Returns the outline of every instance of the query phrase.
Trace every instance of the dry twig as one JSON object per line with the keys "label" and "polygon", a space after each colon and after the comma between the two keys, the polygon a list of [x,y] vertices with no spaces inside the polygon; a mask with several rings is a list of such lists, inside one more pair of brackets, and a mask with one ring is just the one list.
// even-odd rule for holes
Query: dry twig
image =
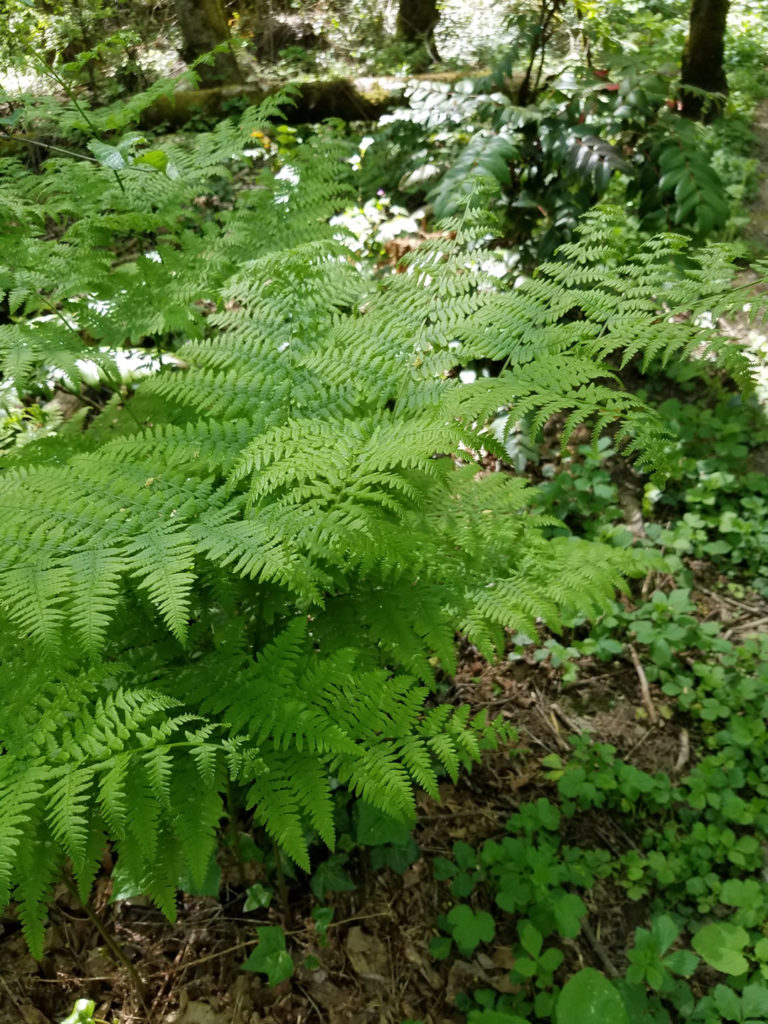
{"label": "dry twig", "polygon": [[634,646],[630,644],[629,649],[632,660],[640,685],[642,703],[648,713],[649,719],[652,724],[658,723],[658,714],[652,701],[649,684],[644,670]]}
{"label": "dry twig", "polygon": [[679,774],[688,762],[690,754],[690,743],[688,729],[682,728],[680,734],[680,747],[677,759],[673,769],[673,774]]}
{"label": "dry twig", "polygon": [[611,978],[615,979],[620,977],[620,973],[611,960],[605,947],[598,939],[587,918],[582,919],[581,928],[582,932],[603,966],[607,975]]}

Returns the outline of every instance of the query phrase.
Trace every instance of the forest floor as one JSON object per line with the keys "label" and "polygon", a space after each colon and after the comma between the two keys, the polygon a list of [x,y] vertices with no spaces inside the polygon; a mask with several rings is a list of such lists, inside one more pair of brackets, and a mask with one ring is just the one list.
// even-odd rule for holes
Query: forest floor
{"label": "forest floor", "polygon": [[[542,756],[569,753],[568,736],[584,733],[614,746],[623,760],[645,771],[675,773],[696,757],[685,729],[656,711],[663,698],[628,657],[606,664],[582,658],[576,682],[565,684],[559,669],[527,657],[489,664],[468,648],[443,699],[502,716],[517,729],[518,743],[486,754],[481,764],[454,784],[443,783],[438,803],[421,793],[415,834],[421,855],[402,873],[372,869],[368,850],[354,847],[343,865],[356,888],[333,894],[334,918],[325,931],[311,915],[313,902],[304,876],[287,880],[290,914],[280,904],[244,913],[245,888],[266,880],[263,866],[255,861],[239,865],[224,852],[220,896],[181,896],[177,923],[169,924],[148,900],[128,899],[113,903],[106,871],[92,905],[101,923],[116,939],[133,970],[113,960],[95,923],[63,885],[55,892],[43,959],[38,963],[28,953],[18,922],[9,911],[0,923],[0,1024],[47,1024],[64,1018],[78,997],[94,999],[99,1017],[127,1024],[150,1021],[154,1024],[396,1024],[406,1021],[452,1024],[464,1018],[455,1009],[454,996],[479,985],[508,992],[512,936],[500,932],[490,953],[437,961],[428,952],[437,916],[451,905],[444,885],[434,878],[433,857],[449,857],[456,840],[473,845],[504,833],[504,821],[524,802],[553,796],[556,787],[540,766]],[[572,968],[609,963],[645,915],[644,904],[630,901],[624,890],[605,882],[588,896],[589,923],[577,940],[565,940]],[[768,602],[752,593],[734,596],[708,564],[692,565],[695,583],[690,596],[703,620],[718,622],[723,636],[737,639],[767,630]],[[257,941],[257,926],[282,925],[296,966],[293,977],[271,988],[260,975],[240,968]],[[768,102],[757,117],[761,161],[766,173],[753,212],[751,239],[768,243]],[[593,814],[568,823],[569,829],[590,827],[603,847],[621,853],[630,841],[610,816]],[[765,339],[745,324],[734,331],[765,361]],[[664,579],[647,578],[643,590],[664,588]],[[141,995],[134,984],[136,974],[145,982]]]}

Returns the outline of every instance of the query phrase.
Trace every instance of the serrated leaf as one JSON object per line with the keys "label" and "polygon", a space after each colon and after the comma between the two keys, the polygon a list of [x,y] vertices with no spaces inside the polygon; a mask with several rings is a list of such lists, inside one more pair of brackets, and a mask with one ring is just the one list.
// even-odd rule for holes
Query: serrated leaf
{"label": "serrated leaf", "polygon": [[672,918],[667,915],[663,915],[654,919],[651,926],[651,933],[656,939],[658,943],[660,953],[665,953],[668,948],[672,945],[677,938],[679,933],[676,925]]}

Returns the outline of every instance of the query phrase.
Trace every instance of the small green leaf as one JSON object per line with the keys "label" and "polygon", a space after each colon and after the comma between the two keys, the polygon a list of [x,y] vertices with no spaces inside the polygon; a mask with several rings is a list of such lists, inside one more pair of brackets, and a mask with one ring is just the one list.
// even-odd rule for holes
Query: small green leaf
{"label": "small green leaf", "polygon": [[502,1011],[484,1009],[471,1011],[467,1019],[468,1024],[528,1024],[528,1022],[519,1016]]}
{"label": "small green leaf", "polygon": [[527,979],[532,978],[538,973],[538,963],[534,960],[527,957],[520,957],[515,961],[514,968],[514,972],[521,977]]}
{"label": "small green leaf", "polygon": [[730,878],[723,884],[720,894],[720,901],[726,905],[739,908],[757,906],[761,900],[761,885],[754,879],[743,879]]}
{"label": "small green leaf", "polygon": [[651,928],[651,934],[657,939],[662,955],[671,946],[678,936],[678,929],[671,917],[667,915],[663,915],[653,920]]}
{"label": "small green leaf", "polygon": [[579,934],[581,926],[580,922],[582,917],[587,913],[587,908],[579,896],[574,893],[560,892],[553,899],[553,910],[557,926],[558,933],[565,938],[574,938]]}
{"label": "small green leaf", "polygon": [[259,883],[255,883],[248,888],[246,898],[243,909],[246,912],[257,909],[268,907],[271,902],[274,892],[271,888],[263,885]]}
{"label": "small green leaf", "polygon": [[74,1005],[73,1012],[63,1020],[60,1024],[92,1024],[96,1007],[94,1001],[86,999],[78,999]]}
{"label": "small green leaf", "polygon": [[473,876],[465,872],[460,872],[454,879],[451,884],[451,894],[457,899],[464,899],[470,895],[474,890],[475,886],[475,880]]}
{"label": "small green leaf", "polygon": [[687,978],[695,971],[699,963],[699,959],[693,952],[686,950],[678,950],[666,956],[662,962],[669,970],[678,975]]}
{"label": "small green leaf", "polygon": [[357,816],[356,841],[362,846],[378,846],[386,843],[405,844],[410,837],[412,829],[410,825],[387,814],[363,800],[358,800],[357,805]]}
{"label": "small green leaf", "polygon": [[476,867],[478,862],[478,858],[475,850],[469,843],[458,841],[453,844],[453,852],[456,862],[460,868],[467,870]]}
{"label": "small green leaf", "polygon": [[521,944],[526,953],[534,959],[538,958],[542,948],[543,942],[543,937],[540,933],[529,920],[526,919],[518,924],[518,933]]}
{"label": "small green leaf", "polygon": [[168,165],[168,158],[166,153],[161,150],[152,150],[144,152],[134,160],[134,165],[144,165],[160,171],[164,173]]}
{"label": "small green leaf", "polygon": [[492,940],[495,934],[495,923],[493,918],[489,913],[482,911],[476,913],[468,906],[463,903],[453,907],[446,917],[451,928],[454,941],[461,952],[466,955],[471,954],[481,942],[487,942]]}
{"label": "small green leaf", "polygon": [[450,955],[452,944],[452,938],[444,936],[435,936],[430,941],[429,945],[430,955],[437,960],[444,960]]}
{"label": "small green leaf", "polygon": [[257,928],[259,943],[242,965],[240,969],[266,974],[270,987],[275,986],[292,975],[294,968],[293,960],[286,950],[285,945],[285,934],[282,928],[275,926]]}
{"label": "small green leaf", "polygon": [[556,1013],[557,1024],[625,1024],[629,1024],[629,1018],[621,996],[609,980],[599,971],[593,968],[584,968],[571,978],[563,988],[558,999]]}
{"label": "small green leaf", "polygon": [[311,916],[316,923],[318,933],[323,940],[335,914],[335,909],[331,907],[318,906],[313,908]]}
{"label": "small green leaf", "polygon": [[336,892],[353,891],[356,886],[342,866],[346,863],[346,854],[340,853],[331,856],[317,867],[312,876],[310,883],[310,887],[313,893],[319,900],[324,900],[326,892]]}
{"label": "small green leaf", "polygon": [[439,881],[444,881],[454,876],[458,870],[457,866],[452,862],[446,858],[439,856],[433,860],[433,871],[435,879]]}
{"label": "small green leaf", "polygon": [[117,147],[110,146],[95,139],[91,139],[88,143],[89,148],[101,165],[107,167],[112,170],[122,170],[128,167],[123,154]]}
{"label": "small green leaf", "polygon": [[561,965],[564,959],[564,954],[562,950],[553,946],[545,950],[539,959],[540,968],[549,973],[554,973]]}
{"label": "small green leaf", "polygon": [[745,1018],[768,1018],[768,988],[759,984],[748,984],[743,990],[741,994],[742,1004],[742,1011]]}

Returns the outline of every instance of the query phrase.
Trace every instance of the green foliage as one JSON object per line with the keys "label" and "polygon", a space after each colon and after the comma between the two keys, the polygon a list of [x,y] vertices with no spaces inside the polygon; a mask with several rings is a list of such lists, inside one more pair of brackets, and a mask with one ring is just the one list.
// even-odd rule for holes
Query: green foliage
{"label": "green foliage", "polygon": [[[209,892],[224,790],[304,869],[310,841],[336,842],[332,786],[341,785],[391,820],[413,815],[413,784],[435,795],[440,771],[454,777],[499,730],[461,709],[426,704],[437,670],[452,671],[457,629],[489,657],[503,646],[506,626],[525,632],[605,609],[624,575],[639,571],[634,552],[546,533],[555,521],[526,511],[533,493],[519,477],[480,472],[483,451],[501,451],[484,426],[501,411],[537,431],[556,413],[565,416],[563,442],[585,420],[596,435],[615,422],[626,448],[658,467],[666,443],[647,407],[618,387],[606,359],[680,358],[704,348],[745,378],[745,362],[699,321],[699,311],[725,308],[731,252],[685,253],[681,238],[657,238],[638,248],[619,212],[599,211],[585,225],[582,237],[527,285],[504,291],[478,263],[490,224],[468,204],[452,232],[415,252],[406,271],[378,283],[354,262],[328,222],[347,196],[347,148],[326,130],[288,151],[250,150],[251,139],[268,135],[278,99],[185,144],[128,135],[94,148],[102,163],[53,158],[37,176],[6,159],[2,165],[6,322],[0,326],[0,367],[23,400],[61,389],[87,398],[93,411],[7,452],[1,483],[0,660],[12,682],[0,713],[0,904],[14,897],[32,950],[42,950],[45,904],[65,863],[87,900],[105,841],[115,846],[119,892],[146,891],[171,919],[178,885]],[[532,919],[542,934],[574,934],[582,903],[565,889]],[[123,384],[117,357],[139,347],[154,354],[149,376],[135,387]],[[502,360],[501,375],[464,385],[453,371],[474,360]],[[378,856],[401,870],[414,852],[402,835]],[[97,367],[93,399],[84,389],[84,359]],[[338,885],[329,871],[317,891]],[[662,295],[669,319],[657,316]]]}
{"label": "green foliage", "polygon": [[631,983],[645,983],[653,990],[659,992],[670,990],[673,984],[672,978],[673,974],[688,977],[692,974],[698,965],[698,958],[687,950],[677,950],[670,953],[669,950],[679,937],[679,929],[673,920],[665,915],[655,919],[650,930],[638,928],[635,933],[635,944],[628,954],[630,965],[626,972],[627,981]]}
{"label": "green foliage", "polygon": [[[587,630],[582,619],[573,619],[568,641],[547,640],[538,650],[529,636],[514,637],[516,656],[547,662],[567,683],[579,678],[579,661],[593,672],[595,658],[618,666],[632,644],[654,689],[656,709],[662,718],[684,721],[699,754],[685,771],[652,773],[619,756],[614,745],[594,741],[587,732],[570,738],[571,755],[548,754],[539,761],[546,781],[557,789],[549,798],[523,804],[507,824],[510,835],[475,848],[464,842],[454,844],[453,857],[434,860],[435,877],[450,884],[452,897],[478,913],[492,913],[497,943],[511,946],[515,961],[508,980],[514,991],[501,995],[486,987],[456,999],[471,1021],[629,1020],[659,1022],[763,1021],[768,1003],[768,943],[762,933],[768,902],[762,839],[768,820],[766,713],[768,649],[762,634],[739,641],[722,637],[719,625],[705,619],[690,583],[691,572],[674,551],[660,564],[677,585],[666,593],[658,589],[634,603],[625,599]],[[765,427],[755,408],[725,399],[711,407],[668,404],[670,422],[680,438],[669,500],[648,502],[645,511],[679,509],[686,492],[675,481],[696,473],[697,458],[705,454],[716,471],[746,464],[765,441]],[[574,972],[564,940],[582,934],[588,906],[599,906],[615,885],[649,912],[648,925],[637,927],[623,950],[614,944],[607,953],[615,972],[608,978],[593,967]],[[583,463],[590,459],[593,473],[615,458],[606,445],[606,458],[586,449],[559,472],[571,480],[590,479]],[[591,492],[573,488],[576,527],[594,515],[593,535],[606,535]],[[602,817],[628,839],[626,852],[602,848]],[[564,494],[555,476],[541,486],[543,513]],[[732,498],[726,490],[714,493],[710,509],[715,517]],[[433,955],[452,956],[451,938],[433,939]],[[613,517],[616,509],[608,502],[602,516]],[[581,847],[567,841],[572,834],[582,837]],[[746,577],[759,573],[759,565],[751,565]],[[450,935],[447,917],[437,921]],[[580,948],[595,948],[592,938]]]}
{"label": "green foliage", "polygon": [[291,977],[294,969],[294,963],[286,948],[285,934],[282,928],[275,926],[257,927],[258,944],[242,965],[241,969],[265,974],[270,986],[274,986]]}
{"label": "green foliage", "polygon": [[[711,560],[720,570],[740,579],[748,578],[759,593],[768,593],[768,580],[765,569],[768,546],[768,488],[765,475],[760,469],[759,452],[768,439],[768,431],[755,403],[743,402],[737,396],[722,395],[711,408],[703,408],[697,403],[669,399],[660,406],[660,412],[677,438],[677,452],[674,469],[662,493],[652,493],[650,497],[658,507],[659,522],[650,525],[648,533],[653,540],[682,557],[691,556]],[[675,519],[667,523],[663,520],[674,515]]]}
{"label": "green foliage", "polygon": [[[496,181],[504,235],[536,259],[548,258],[559,243],[569,239],[584,213],[605,197],[623,205],[644,231],[681,230],[702,239],[725,230],[733,232],[745,223],[741,203],[755,184],[749,114],[743,105],[712,126],[703,126],[682,118],[675,109],[673,78],[667,60],[650,61],[646,46],[640,54],[612,55],[604,70],[591,59],[582,66],[570,54],[564,71],[561,64],[533,98],[515,98],[508,77],[516,67],[508,56],[489,76],[454,84],[418,82],[408,87],[408,107],[385,116],[363,160],[363,179],[373,187],[387,186],[431,203],[437,219],[460,211],[470,194],[474,177],[488,177]],[[630,17],[641,22],[642,14],[635,10]],[[585,31],[588,17],[574,31]],[[623,16],[611,11],[612,22]]]}
{"label": "green foliage", "polygon": [[693,947],[711,967],[726,974],[738,976],[747,972],[749,964],[742,952],[750,941],[748,932],[742,927],[726,922],[718,922],[705,925],[694,935],[692,943]]}
{"label": "green foliage", "polygon": [[100,1019],[95,1017],[96,1005],[94,1001],[86,999],[78,999],[75,1003],[72,1013],[67,1016],[60,1024],[103,1024]]}
{"label": "green foliage", "polygon": [[492,916],[484,911],[475,912],[465,904],[457,904],[448,913],[446,917],[446,923],[459,952],[463,955],[471,955],[481,942],[489,942],[493,939],[495,932],[495,925]]}
{"label": "green foliage", "polygon": [[568,981],[560,993],[557,1004],[557,1024],[575,1024],[591,1022],[596,1023],[609,1020],[617,1024],[629,1024],[629,1016],[618,992],[602,973],[592,968],[583,968]]}
{"label": "green foliage", "polygon": [[[728,36],[730,93],[726,115],[707,127],[689,121],[678,114],[677,73],[689,16],[680,4],[626,5],[609,0],[569,5],[545,1],[517,6],[508,16],[510,46],[487,74],[453,83],[414,81],[406,89],[407,106],[383,117],[362,162],[364,195],[384,187],[411,204],[429,202],[437,219],[463,209],[474,177],[487,176],[497,183],[502,232],[523,258],[548,258],[559,243],[570,238],[582,215],[607,195],[646,231],[679,230],[702,239],[713,234],[737,238],[748,220],[743,204],[757,189],[756,164],[752,150],[753,109],[765,89],[762,53],[763,19],[752,9],[732,9]],[[531,73],[520,85],[526,65]]]}

